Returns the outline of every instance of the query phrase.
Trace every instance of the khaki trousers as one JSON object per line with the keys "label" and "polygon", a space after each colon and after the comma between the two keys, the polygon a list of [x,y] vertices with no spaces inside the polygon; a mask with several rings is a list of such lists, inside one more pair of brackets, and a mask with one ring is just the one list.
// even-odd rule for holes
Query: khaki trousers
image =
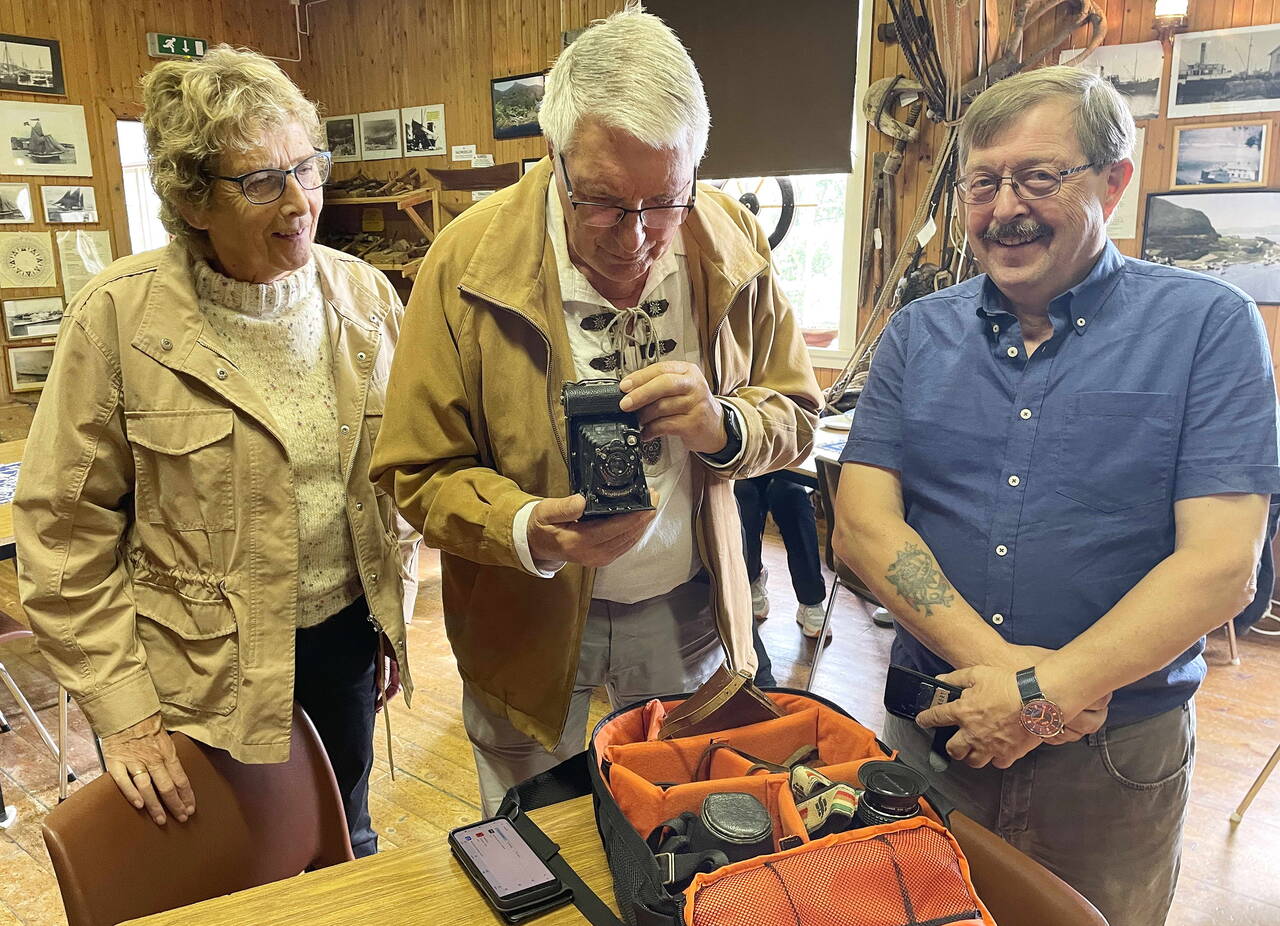
{"label": "khaki trousers", "polygon": [[548,769],[585,748],[590,697],[596,687],[604,686],[613,709],[655,697],[693,691],[717,669],[725,655],[710,607],[710,585],[700,576],[660,596],[628,605],[596,599],[591,602],[586,619],[575,686],[561,740],[552,753],[535,740],[515,729],[505,717],[491,713],[464,688],[462,711],[465,728],[473,746],[484,816],[494,816],[506,791],[518,782]]}

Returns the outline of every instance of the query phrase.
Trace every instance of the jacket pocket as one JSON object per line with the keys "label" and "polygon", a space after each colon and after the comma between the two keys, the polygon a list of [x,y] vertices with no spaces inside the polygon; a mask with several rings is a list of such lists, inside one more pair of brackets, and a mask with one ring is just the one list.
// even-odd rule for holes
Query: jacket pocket
{"label": "jacket pocket", "polygon": [[146,654],[148,670],[161,701],[196,711],[226,715],[235,709],[238,697],[239,665],[237,626],[231,606],[224,597],[197,598],[170,588],[135,581],[133,587],[137,612],[137,634]]}
{"label": "jacket pocket", "polygon": [[167,412],[135,412],[126,414],[126,433],[130,442],[136,470],[136,505],[139,515],[148,522],[181,531],[190,530],[222,531],[234,529],[234,479],[231,448],[234,414],[229,408]]}
{"label": "jacket pocket", "polygon": [[1174,396],[1160,393],[1098,392],[1067,396],[1064,424],[1059,437],[1057,461],[1059,494],[1103,513],[1114,513],[1168,499],[1174,442]]}

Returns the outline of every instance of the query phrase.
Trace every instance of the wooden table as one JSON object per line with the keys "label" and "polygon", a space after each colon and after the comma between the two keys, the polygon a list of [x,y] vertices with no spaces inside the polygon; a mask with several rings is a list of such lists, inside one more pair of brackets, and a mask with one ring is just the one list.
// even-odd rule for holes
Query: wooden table
{"label": "wooden table", "polygon": [[[275,926],[346,926],[359,923],[380,924],[432,922],[442,924],[502,924],[453,857],[443,834],[433,843],[399,849],[129,922],[138,926],[172,926],[176,924],[199,924],[203,926],[239,926],[246,923],[269,923]],[[610,875],[595,824],[590,795],[530,813],[530,817],[561,847],[562,856],[616,913]],[[538,926],[553,926],[586,922],[574,906],[568,905],[535,920]]]}
{"label": "wooden table", "polygon": [[[11,502],[2,502],[0,506],[0,560],[14,557],[14,535],[12,519],[12,507]],[[20,463],[25,449],[26,439],[0,443],[0,464]]]}

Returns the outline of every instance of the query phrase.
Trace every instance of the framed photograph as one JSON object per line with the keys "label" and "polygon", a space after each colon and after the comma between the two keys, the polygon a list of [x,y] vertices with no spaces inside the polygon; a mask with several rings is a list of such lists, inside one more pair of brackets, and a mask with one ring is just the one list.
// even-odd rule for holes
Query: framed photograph
{"label": "framed photograph", "polygon": [[444,110],[444,103],[421,106],[400,109],[400,119],[403,133],[405,157],[443,156],[447,153]]}
{"label": "framed photograph", "polygon": [[541,130],[538,121],[538,113],[545,90],[545,72],[527,74],[491,80],[491,97],[494,139],[503,139],[541,135]]}
{"label": "framed photograph", "polygon": [[95,223],[99,222],[96,204],[96,195],[93,186],[45,186],[40,189],[46,222],[50,224],[71,223]]}
{"label": "framed photograph", "polygon": [[[1154,42],[1101,46],[1076,66],[1094,72],[1111,82],[1124,98],[1134,119],[1138,121],[1157,118],[1159,114],[1161,76],[1163,72],[1164,52],[1162,43]],[[1079,54],[1082,49],[1071,49],[1060,54],[1060,63],[1065,63]]]}
{"label": "framed photograph", "polygon": [[1242,122],[1192,126],[1175,125],[1173,146],[1174,164],[1171,185],[1173,189],[1209,186],[1220,188],[1262,186],[1266,184],[1267,148],[1268,140],[1267,121],[1247,120]]}
{"label": "framed photograph", "polygon": [[0,34],[0,92],[7,92],[64,96],[66,92],[59,41],[54,40],[6,34]]}
{"label": "framed photograph", "polygon": [[1143,258],[1154,262],[1177,266],[1215,276],[1239,287],[1260,304],[1280,303],[1280,191],[1260,190],[1221,192],[1157,193],[1148,195],[1143,240]]}
{"label": "framed photograph", "polygon": [[31,194],[29,185],[24,183],[0,183],[0,224],[25,224],[33,222],[34,216],[32,207]]}
{"label": "framed photograph", "polygon": [[360,160],[358,127],[356,115],[342,115],[324,118],[324,123],[328,149],[331,153],[333,162],[347,162]]}
{"label": "framed photograph", "polygon": [[1169,94],[1168,118],[1215,116],[1280,110],[1280,23],[1174,35],[1171,72],[1176,82]]}
{"label": "framed photograph", "polygon": [[23,103],[0,100],[0,174],[91,177],[93,172],[83,107],[79,105],[40,103]]}
{"label": "framed photograph", "polygon": [[364,160],[399,158],[403,156],[403,151],[399,110],[388,110],[359,114],[359,123],[361,143],[361,155]]}
{"label": "framed photograph", "polygon": [[53,287],[57,285],[51,235],[47,232],[25,232],[0,232],[0,287],[31,288]]}
{"label": "framed photograph", "polygon": [[13,300],[5,300],[2,304],[4,327],[6,340],[11,341],[39,338],[51,338],[57,335],[64,310],[62,297],[52,296],[36,298]]}
{"label": "framed photograph", "polygon": [[525,174],[542,160],[542,157],[536,157],[532,158],[521,158],[521,177]]}
{"label": "framed photograph", "polygon": [[54,354],[54,345],[51,343],[31,346],[5,346],[10,391],[14,393],[37,391],[41,390],[47,381]]}

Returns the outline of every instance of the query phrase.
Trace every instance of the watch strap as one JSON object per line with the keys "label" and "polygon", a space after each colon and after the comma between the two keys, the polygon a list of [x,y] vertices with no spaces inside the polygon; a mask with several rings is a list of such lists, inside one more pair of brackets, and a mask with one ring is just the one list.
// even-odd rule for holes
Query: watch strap
{"label": "watch strap", "polygon": [[715,453],[702,454],[707,460],[716,465],[723,466],[734,460],[740,452],[743,445],[743,439],[736,414],[727,403],[722,402],[723,420],[727,439],[725,447]]}
{"label": "watch strap", "polygon": [[1038,699],[1046,699],[1039,685],[1034,666],[1021,670],[1015,674],[1020,698],[1023,704]]}

